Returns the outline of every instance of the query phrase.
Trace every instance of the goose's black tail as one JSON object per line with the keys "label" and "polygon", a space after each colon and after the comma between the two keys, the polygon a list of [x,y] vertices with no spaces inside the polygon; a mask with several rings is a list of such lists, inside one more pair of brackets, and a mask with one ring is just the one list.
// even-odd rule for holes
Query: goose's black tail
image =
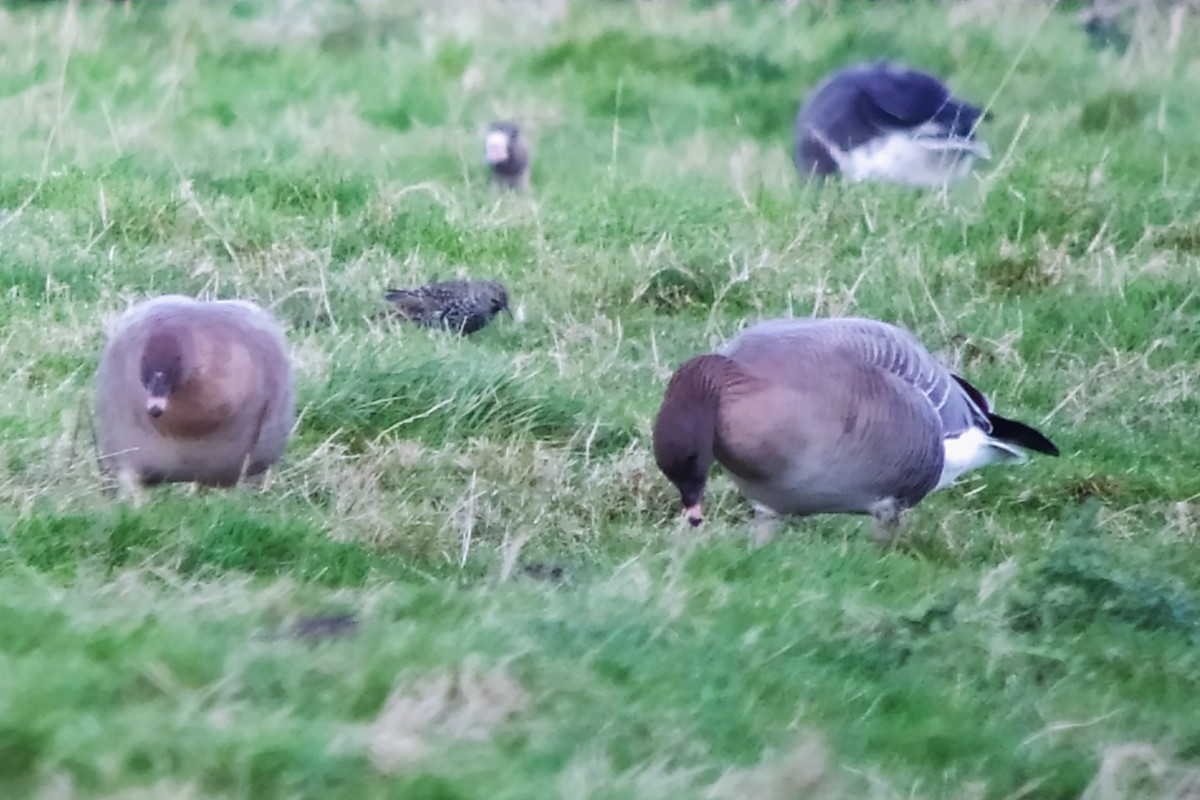
{"label": "goose's black tail", "polygon": [[1033,428],[1023,423],[988,412],[987,415],[992,425],[992,437],[1031,450],[1053,456],[1058,456],[1060,451],[1045,435]]}

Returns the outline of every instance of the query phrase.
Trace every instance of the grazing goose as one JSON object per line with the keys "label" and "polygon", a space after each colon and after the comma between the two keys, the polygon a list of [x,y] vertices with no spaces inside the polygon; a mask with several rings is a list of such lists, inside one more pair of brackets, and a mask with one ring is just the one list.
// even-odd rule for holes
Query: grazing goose
{"label": "grazing goose", "polygon": [[117,477],[122,493],[140,504],[140,486],[191,481],[203,486],[228,486],[265,471],[283,455],[295,415],[290,363],[283,334],[273,318],[259,306],[246,301],[200,301],[182,296],[162,296],[134,305],[118,319],[103,350],[97,374],[97,441],[102,469]]}
{"label": "grazing goose", "polygon": [[874,180],[918,187],[939,187],[968,174],[976,158],[990,158],[989,148],[975,138],[975,129],[983,113],[980,108],[953,97],[947,87],[931,74],[882,62],[853,65],[827,76],[803,104],[796,119],[794,135],[794,161],[802,179],[827,176],[840,172],[851,182]]}
{"label": "grazing goose", "polygon": [[444,328],[465,335],[473,333],[485,327],[497,313],[510,310],[507,290],[500,282],[489,280],[450,280],[411,289],[389,289],[385,297],[393,305],[392,314],[422,326]]}
{"label": "grazing goose", "polygon": [[514,122],[500,121],[490,124],[485,135],[484,148],[485,161],[489,166],[496,184],[509,189],[526,190],[529,186],[529,151],[521,136],[519,127]]}
{"label": "grazing goose", "polygon": [[1025,461],[1022,448],[1057,456],[1057,447],[1032,427],[991,413],[982,393],[942,367],[910,333],[892,325],[868,319],[781,319],[762,322],[741,332],[717,353],[698,356],[681,365],[669,382],[652,434],[657,466],[680,491],[686,517],[693,526],[702,523],[702,498],[714,456],[756,508],[757,540],[761,544],[771,539],[781,514],[854,513],[874,515],[876,539],[891,539],[901,512],[969,470],[992,463]]}

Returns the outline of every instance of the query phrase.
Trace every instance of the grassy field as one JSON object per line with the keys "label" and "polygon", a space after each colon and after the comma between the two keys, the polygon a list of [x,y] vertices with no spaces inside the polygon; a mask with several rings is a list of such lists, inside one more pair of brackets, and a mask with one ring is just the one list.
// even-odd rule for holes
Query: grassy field
{"label": "grassy field", "polygon": [[[1159,11],[1138,16],[1127,52],[1093,49],[1067,9],[1019,0],[938,3],[428,2],[31,3],[0,10],[0,798],[401,798],[408,800],[555,798],[1185,798],[1200,785],[1200,147],[1200,25],[1189,17],[1177,37]],[[784,315],[865,315],[903,324],[993,397],[995,406],[1046,431],[1064,456],[978,472],[911,512],[901,547],[880,551],[861,517],[796,520],[766,549],[749,547],[749,508],[718,472],[701,532],[680,527],[676,496],[649,457],[649,427],[671,369],[759,318]],[[257,299],[285,321],[297,368],[300,420],[286,459],[262,490],[200,493],[167,486],[134,511],[102,491],[88,430],[92,378],[107,324],[133,300],[163,292]],[[790,123],[802,96],[830,68],[883,55],[936,71],[995,114],[983,130],[996,156],[975,178],[943,195],[867,186],[800,187],[789,162]],[[505,280],[517,312],[468,340],[379,320],[384,288],[464,275]],[[536,150],[530,198],[497,195],[481,166],[481,131],[493,117],[520,119]],[[310,618],[349,614],[358,622],[324,630]]]}

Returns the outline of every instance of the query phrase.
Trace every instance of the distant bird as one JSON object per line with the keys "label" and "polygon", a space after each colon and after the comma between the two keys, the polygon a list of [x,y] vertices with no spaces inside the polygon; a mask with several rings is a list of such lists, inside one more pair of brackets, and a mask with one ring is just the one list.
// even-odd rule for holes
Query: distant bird
{"label": "distant bird", "polygon": [[103,351],[97,373],[97,443],[102,470],[117,477],[122,494],[140,504],[140,487],[166,482],[191,481],[203,486],[229,486],[264,472],[283,455],[295,418],[291,368],[282,331],[268,312],[247,301],[201,301],[175,295],[153,298],[131,307],[116,322]]}
{"label": "distant bird", "polygon": [[883,322],[858,318],[780,319],[761,322],[741,332],[717,353],[698,356],[681,365],[670,381],[653,429],[653,448],[658,467],[680,491],[686,517],[693,526],[702,523],[702,501],[714,457],[756,508],[757,541],[762,545],[774,535],[779,516],[830,513],[871,514],[875,519],[875,537],[882,542],[893,537],[901,512],[965,472],[992,463],[1025,462],[1025,449],[1058,456],[1056,445],[1032,427],[992,413],[982,393],[942,367],[909,332]]}
{"label": "distant bird", "polygon": [[485,135],[484,146],[485,161],[491,170],[495,183],[508,189],[525,190],[529,188],[529,171],[530,153],[521,135],[519,127],[515,123],[507,121],[498,121],[490,124]]}
{"label": "distant bird", "polygon": [[500,282],[489,280],[449,280],[411,289],[388,289],[386,299],[393,305],[392,314],[426,327],[439,327],[466,335],[482,329],[501,311],[509,311],[508,292]]}
{"label": "distant bird", "polygon": [[947,87],[933,75],[905,67],[884,62],[853,65],[827,76],[803,104],[796,118],[793,159],[802,179],[823,178],[840,172],[850,182],[879,181],[918,187],[939,187],[968,174],[977,158],[990,159],[989,147],[976,139],[975,129],[984,113],[979,107],[953,97]]}
{"label": "distant bird", "polygon": [[1119,53],[1124,53],[1128,48],[1132,38],[1123,25],[1121,20],[1116,14],[1103,12],[1094,2],[1092,7],[1083,13],[1081,20],[1083,29],[1092,47],[1096,49],[1112,48]]}

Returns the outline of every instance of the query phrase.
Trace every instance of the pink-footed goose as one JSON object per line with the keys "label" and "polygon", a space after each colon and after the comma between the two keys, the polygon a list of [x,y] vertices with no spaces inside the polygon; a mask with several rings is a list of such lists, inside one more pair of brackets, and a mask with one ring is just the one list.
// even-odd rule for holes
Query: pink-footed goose
{"label": "pink-footed goose", "polygon": [[762,322],[744,330],[717,353],[694,357],[674,372],[652,431],[656,464],[681,493],[685,516],[693,526],[702,523],[702,500],[714,456],[755,506],[757,542],[764,545],[773,536],[780,515],[831,513],[872,514],[876,538],[884,542],[894,535],[901,512],[967,471],[992,463],[1026,461],[1025,449],[1058,456],[1056,445],[1032,427],[991,413],[983,394],[945,368],[907,331],[882,322],[859,318],[783,319]]}
{"label": "pink-footed goose", "polygon": [[855,64],[828,75],[804,102],[794,125],[793,159],[803,181],[840,173],[850,182],[877,181],[920,187],[939,187],[968,175],[976,159],[990,159],[989,147],[976,137],[976,128],[985,115],[982,109],[957,97],[934,75],[897,64],[881,62]]}
{"label": "pink-footed goose", "polygon": [[161,296],[132,306],[115,322],[102,355],[97,374],[97,443],[102,470],[117,478],[122,494],[140,504],[140,487],[166,482],[194,482],[201,486],[229,486],[264,472],[283,455],[295,418],[291,368],[283,333],[273,318],[259,306],[245,301],[200,301],[182,296]]}

